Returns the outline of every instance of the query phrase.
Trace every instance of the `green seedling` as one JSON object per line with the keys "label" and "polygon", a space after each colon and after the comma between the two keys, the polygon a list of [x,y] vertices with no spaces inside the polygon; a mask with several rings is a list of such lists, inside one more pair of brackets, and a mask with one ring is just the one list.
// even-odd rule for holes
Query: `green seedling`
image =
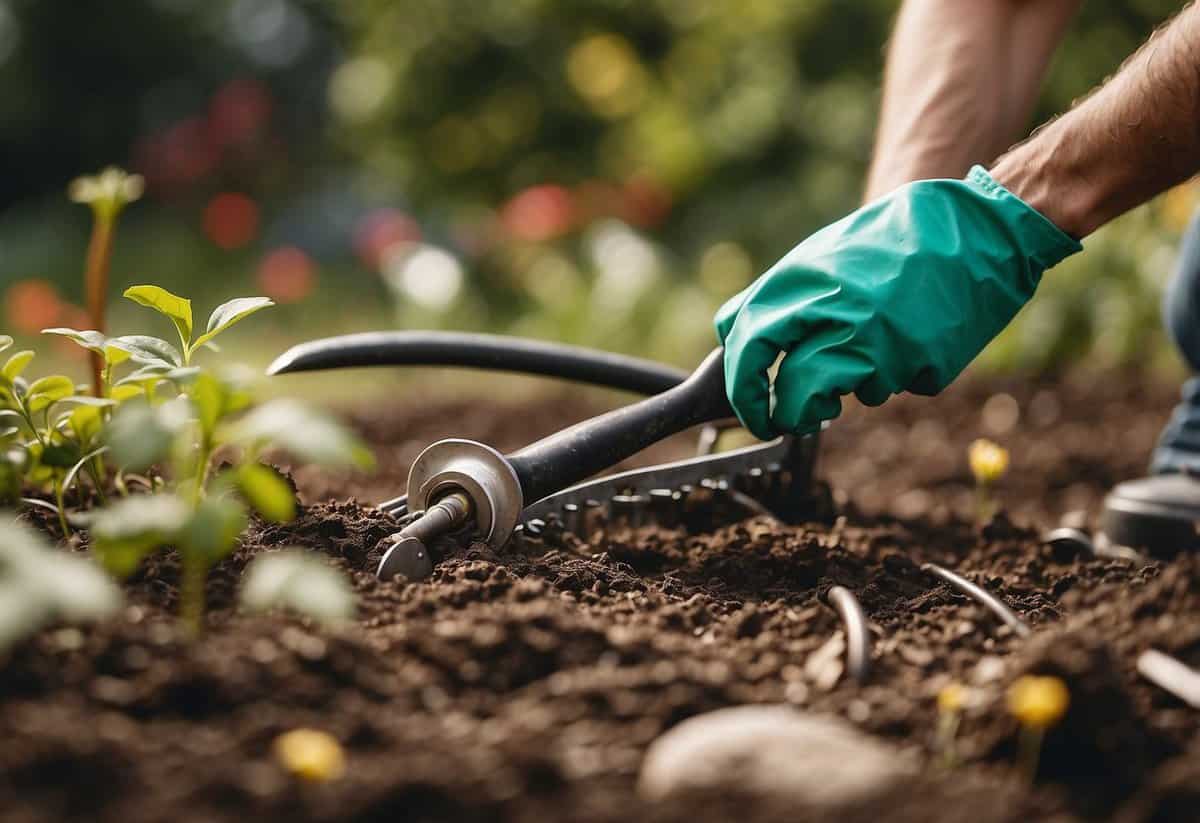
{"label": "green seedling", "polygon": [[17,642],[55,621],[82,622],[105,618],[118,610],[122,602],[120,591],[104,573],[90,561],[52,548],[40,534],[18,523],[8,513],[0,516],[0,654]]}
{"label": "green seedling", "polygon": [[[82,177],[73,181],[69,189],[69,195],[72,200],[90,206],[93,216],[93,225],[88,247],[84,279],[87,305],[91,321],[95,329],[102,334],[106,328],[106,308],[109,271],[117,221],[125,206],[139,199],[144,191],[144,181],[139,175],[130,175],[117,167],[110,167],[93,177]],[[102,374],[105,368],[103,355],[93,350],[91,357],[93,376],[92,390],[95,396],[102,396]]]}
{"label": "green seedling", "polygon": [[[162,490],[154,495],[129,497],[100,512],[91,520],[92,546],[106,567],[119,576],[130,574],[147,554],[168,547],[176,547],[182,560],[181,617],[189,632],[198,634],[203,620],[205,579],[210,568],[235,548],[252,509],[267,521],[285,522],[295,517],[295,492],[276,470],[260,461],[264,449],[281,449],[306,462],[369,467],[373,459],[364,444],[337,423],[293,401],[279,400],[253,408],[250,394],[241,379],[194,368],[178,397],[154,406],[144,401],[124,404],[113,417],[107,442],[114,460],[124,468],[137,471],[156,465],[166,469]],[[224,460],[221,470],[212,473],[213,454],[220,449]]]}
{"label": "green seedling", "polygon": [[197,350],[205,347],[214,348],[213,339],[233,325],[260,310],[274,305],[273,301],[265,297],[236,298],[218,306],[210,315],[204,333],[194,334],[191,302],[160,287],[152,285],[140,285],[127,288],[123,296],[139,304],[153,309],[170,319],[176,330],[180,341],[180,349],[159,338],[137,336],[136,344],[141,350],[133,355],[137,361],[145,365],[178,368],[190,366],[192,357]]}
{"label": "green seedling", "polygon": [[355,595],[344,575],[303,549],[291,548],[282,551],[258,556],[247,567],[240,595],[241,605],[250,612],[263,612],[279,609],[290,610],[324,624],[333,625],[353,618],[355,607]]}
{"label": "green seedling", "polygon": [[[92,462],[99,453],[99,440],[105,409],[116,401],[84,395],[69,377],[62,375],[46,376],[29,382],[22,375],[34,358],[34,352],[26,350],[10,355],[0,370],[0,495],[6,505],[14,505],[24,483],[53,488],[57,514],[64,536],[69,533],[63,494],[86,467],[99,494],[103,496],[102,481]],[[0,353],[12,346],[12,338],[3,335],[0,339]]]}

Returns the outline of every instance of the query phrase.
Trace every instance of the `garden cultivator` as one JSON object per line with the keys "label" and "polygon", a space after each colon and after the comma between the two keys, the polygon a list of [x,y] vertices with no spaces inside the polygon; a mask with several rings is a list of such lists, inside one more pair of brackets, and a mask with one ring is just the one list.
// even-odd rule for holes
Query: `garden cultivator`
{"label": "garden cultivator", "polygon": [[[341,336],[301,344],[284,353],[269,368],[271,374],[364,366],[434,365],[493,369],[555,377],[652,396],[570,427],[507,455],[474,440],[446,439],[427,446],[410,468],[406,495],[380,505],[405,524],[380,564],[378,576],[420,579],[432,573],[431,542],[445,535],[481,540],[498,550],[512,537],[558,529],[580,533],[599,517],[639,525],[645,522],[677,523],[695,492],[723,496],[743,509],[792,521],[813,509],[812,481],[818,436],[790,436],[727,452],[713,452],[719,429],[737,424],[726,397],[721,349],[713,351],[690,376],[661,364],[603,352],[535,341],[486,335],[432,332],[383,332]],[[605,476],[596,476],[660,440],[702,423],[698,457]]]}

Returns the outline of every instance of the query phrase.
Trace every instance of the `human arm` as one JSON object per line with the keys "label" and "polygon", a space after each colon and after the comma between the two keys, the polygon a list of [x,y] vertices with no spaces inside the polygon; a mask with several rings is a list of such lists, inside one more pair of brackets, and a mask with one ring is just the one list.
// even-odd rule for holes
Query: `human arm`
{"label": "human arm", "polygon": [[963,176],[974,163],[988,164],[1025,132],[1048,62],[1082,0],[907,0],[899,12],[889,46],[879,124],[864,200],[869,201],[913,180]]}
{"label": "human arm", "polygon": [[[715,328],[725,348],[727,391],[740,419],[760,438],[788,431],[809,431],[840,413],[841,396],[854,392],[864,404],[877,405],[899,391],[934,394],[950,383],[1034,293],[1043,271],[1081,248],[1076,239],[1200,169],[1200,5],[1190,4],[1131,58],[1103,87],[1002,157],[989,173],[978,166],[963,180],[926,180],[905,184],[810,237],[718,312]],[[782,353],[774,384],[767,374]]]}
{"label": "human arm", "polygon": [[1002,156],[990,170],[995,179],[1072,236],[1083,238],[1114,218],[1200,171],[1200,6],[1192,2],[1170,22],[1162,27],[1102,86],[1075,106],[1066,114],[1038,129],[1031,137]]}

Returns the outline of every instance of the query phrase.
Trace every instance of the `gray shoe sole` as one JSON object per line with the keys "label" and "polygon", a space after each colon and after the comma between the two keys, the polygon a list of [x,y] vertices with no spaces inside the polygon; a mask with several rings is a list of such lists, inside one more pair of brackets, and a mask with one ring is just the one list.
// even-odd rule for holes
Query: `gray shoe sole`
{"label": "gray shoe sole", "polygon": [[1197,525],[1200,521],[1200,479],[1186,474],[1164,474],[1128,481],[1117,485],[1105,499],[1102,529],[1112,543],[1137,549],[1144,549],[1157,556],[1171,556],[1180,552],[1197,548]]}

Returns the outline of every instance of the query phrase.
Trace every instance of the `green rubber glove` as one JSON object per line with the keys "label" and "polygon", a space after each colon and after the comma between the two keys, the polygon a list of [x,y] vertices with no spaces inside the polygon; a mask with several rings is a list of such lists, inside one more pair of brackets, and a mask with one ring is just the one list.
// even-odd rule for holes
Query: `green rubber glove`
{"label": "green rubber glove", "polygon": [[[853,392],[863,403],[873,406],[902,391],[933,395],[948,385],[1033,295],[1043,271],[1083,247],[976,165],[964,180],[929,180],[908,184],[811,236],[719,310],[714,322],[725,351],[725,373],[729,400],[744,425],[759,438],[815,431],[823,421],[839,416],[842,396]],[[786,354],[773,381],[774,409],[768,373],[781,352]]]}

